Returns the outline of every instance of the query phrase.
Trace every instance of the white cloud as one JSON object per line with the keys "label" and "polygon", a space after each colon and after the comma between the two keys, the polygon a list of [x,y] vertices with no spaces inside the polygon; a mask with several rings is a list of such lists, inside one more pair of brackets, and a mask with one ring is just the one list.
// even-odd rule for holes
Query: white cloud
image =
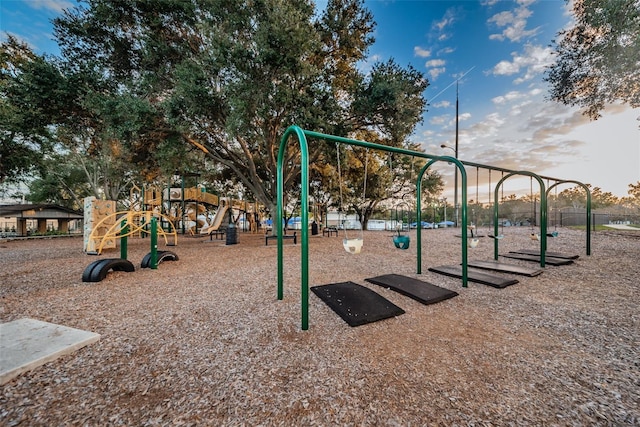
{"label": "white cloud", "polygon": [[[484,147],[492,147],[495,143],[490,139],[493,137],[500,134],[502,126],[505,124],[506,120],[502,118],[499,113],[490,113],[483,120],[471,124],[468,128],[464,129],[464,138],[460,138],[464,146],[467,146],[467,142],[473,142],[468,144],[469,148],[464,148],[468,151],[472,146],[474,151],[483,151],[487,149]],[[484,161],[482,162],[484,163],[491,164]],[[472,153],[470,152],[470,158]]]}
{"label": "white cloud", "polygon": [[495,75],[512,75],[520,72],[524,69],[524,73],[513,82],[519,84],[532,79],[543,72],[553,62],[552,49],[548,47],[530,45],[526,45],[523,53],[512,52],[512,62],[505,60],[501,61],[493,68],[492,73]]}
{"label": "white cloud", "polygon": [[524,109],[531,105],[534,102],[530,100],[526,100],[516,105],[514,105],[509,113],[510,116],[514,117],[523,114]]}
{"label": "white cloud", "polygon": [[500,105],[523,97],[525,95],[520,92],[516,91],[511,91],[506,94],[492,98],[492,102],[495,104]]}
{"label": "white cloud", "polygon": [[418,46],[415,46],[414,49],[414,55],[420,57],[425,57],[423,58],[430,57],[431,55],[431,50],[429,50],[422,48]]}
{"label": "white cloud", "polygon": [[442,115],[440,116],[436,116],[432,117],[429,121],[430,124],[435,125],[442,125],[448,122],[449,118],[449,115]]}
{"label": "white cloud", "polygon": [[451,102],[444,100],[443,101],[436,103],[432,105],[435,108],[447,108],[451,106],[452,105]]}
{"label": "white cloud", "polygon": [[526,29],[528,19],[532,14],[531,10],[527,8],[533,1],[519,1],[519,7],[512,11],[504,11],[496,14],[489,18],[488,23],[493,24],[499,28],[504,28],[501,33],[491,34],[488,39],[502,41],[507,39],[513,42],[518,42],[525,38],[535,35],[539,32],[540,27],[529,30]]}
{"label": "white cloud", "polygon": [[50,10],[57,13],[62,13],[65,9],[69,9],[74,7],[73,3],[67,0],[31,0],[24,3],[34,9],[45,9]]}
{"label": "white cloud", "polygon": [[440,56],[449,54],[454,52],[456,50],[450,47],[446,47],[442,49],[441,49],[437,52],[437,56]]}
{"label": "white cloud", "polygon": [[447,27],[451,25],[455,20],[454,15],[454,13],[452,9],[448,9],[445,14],[443,18],[439,21],[436,22],[432,25],[440,31],[442,31]]}
{"label": "white cloud", "polygon": [[[463,122],[468,120],[472,118],[471,113],[465,112],[467,113],[462,113],[458,115],[458,122]],[[455,114],[454,116],[449,122],[449,126],[453,127],[454,125],[455,127]]]}
{"label": "white cloud", "polygon": [[519,64],[514,60],[514,62],[510,62],[506,60],[501,61],[494,67],[493,72],[494,75],[510,75],[514,74],[518,72],[520,68]]}
{"label": "white cloud", "polygon": [[446,63],[446,61],[441,59],[432,59],[434,60],[430,60],[425,63],[425,67],[429,68],[436,67],[441,67],[445,65]]}
{"label": "white cloud", "polygon": [[431,26],[432,33],[431,36],[436,38],[438,41],[442,41],[446,40],[452,36],[445,31],[454,24],[457,20],[456,12],[455,8],[449,8],[445,13],[441,19],[432,23]]}
{"label": "white cloud", "polygon": [[429,74],[433,80],[437,79],[438,76],[446,71],[446,69],[445,67],[442,67],[438,68],[433,68],[428,71]]}

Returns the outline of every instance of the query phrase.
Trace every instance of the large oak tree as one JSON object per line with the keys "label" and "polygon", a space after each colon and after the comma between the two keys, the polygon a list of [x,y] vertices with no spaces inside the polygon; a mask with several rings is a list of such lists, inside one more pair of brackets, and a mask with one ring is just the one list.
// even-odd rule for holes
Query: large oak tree
{"label": "large oak tree", "polygon": [[607,103],[622,102],[634,108],[640,107],[640,2],[636,0],[573,0],[573,13],[575,21],[572,27],[559,33],[559,39],[554,44],[556,58],[554,63],[547,72],[546,79],[551,85],[550,94],[551,99],[569,105],[577,105],[585,108],[584,113],[592,119],[597,119]]}
{"label": "large oak tree", "polygon": [[[258,201],[273,209],[275,198],[276,157],[282,133],[287,126],[296,124],[308,129],[350,137],[363,130],[374,132],[386,144],[403,145],[420,119],[426,104],[422,94],[428,83],[422,74],[410,67],[402,68],[392,61],[375,65],[367,74],[358,68],[372,42],[373,19],[360,0],[331,0],[324,11],[317,14],[312,2],[303,0],[222,1],[88,0],[55,21],[56,36],[62,48],[62,58],[68,69],[81,68],[102,76],[110,90],[92,91],[84,105],[101,113],[102,123],[112,139],[124,144],[132,159],[159,173],[169,173],[174,168],[190,170],[185,151],[175,149],[176,145],[187,146],[202,152],[218,166],[233,174]],[[325,142],[313,141],[310,148],[312,164],[326,163],[328,151]],[[299,171],[294,165],[285,172],[285,192],[296,188]],[[291,144],[288,156],[292,164],[298,155],[296,144]]]}

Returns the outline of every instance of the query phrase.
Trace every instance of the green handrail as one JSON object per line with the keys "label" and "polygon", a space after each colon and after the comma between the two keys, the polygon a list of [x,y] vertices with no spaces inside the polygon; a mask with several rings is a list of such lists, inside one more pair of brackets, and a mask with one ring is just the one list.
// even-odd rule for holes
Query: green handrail
{"label": "green handrail", "polygon": [[128,225],[126,219],[121,220],[121,230],[119,234],[123,237],[120,238],[121,242],[120,241],[121,246],[121,254],[120,258],[126,260],[128,256],[128,241],[127,237],[128,233]]}

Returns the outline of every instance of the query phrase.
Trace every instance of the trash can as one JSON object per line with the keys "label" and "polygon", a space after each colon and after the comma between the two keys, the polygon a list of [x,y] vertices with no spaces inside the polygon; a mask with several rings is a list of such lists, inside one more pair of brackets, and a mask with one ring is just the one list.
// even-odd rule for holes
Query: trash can
{"label": "trash can", "polygon": [[237,228],[234,224],[230,223],[227,228],[226,231],[226,245],[230,245],[237,244],[238,242]]}
{"label": "trash can", "polygon": [[311,234],[314,235],[318,235],[319,233],[318,229],[318,225],[314,220],[311,225]]}

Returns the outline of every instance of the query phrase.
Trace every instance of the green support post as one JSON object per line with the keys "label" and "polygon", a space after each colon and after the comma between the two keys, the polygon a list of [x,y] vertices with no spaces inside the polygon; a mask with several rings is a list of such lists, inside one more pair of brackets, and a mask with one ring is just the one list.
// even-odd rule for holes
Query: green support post
{"label": "green support post", "polygon": [[121,242],[121,253],[120,258],[126,260],[128,255],[128,240],[127,236],[128,230],[128,225],[126,219],[123,219],[121,223],[121,232],[120,232],[122,237],[120,238]]}
{"label": "green support post", "polygon": [[154,216],[151,219],[151,239],[150,237],[151,245],[150,268],[153,269],[157,269],[158,264],[157,237],[158,233],[157,228],[157,220]]}
{"label": "green support post", "polygon": [[[309,185],[308,164],[308,144],[304,133],[300,127],[292,126],[287,129],[282,137],[278,155],[277,168],[277,205],[275,221],[276,221],[278,266],[278,285],[277,296],[279,300],[283,300],[283,220],[282,216],[283,212],[283,169],[286,144],[290,135],[295,134],[300,145],[301,153],[301,204],[302,208],[301,217],[301,224],[305,225],[308,224],[308,189]],[[309,297],[308,274],[308,226],[301,226],[301,326],[302,330],[308,330],[308,311]]]}

